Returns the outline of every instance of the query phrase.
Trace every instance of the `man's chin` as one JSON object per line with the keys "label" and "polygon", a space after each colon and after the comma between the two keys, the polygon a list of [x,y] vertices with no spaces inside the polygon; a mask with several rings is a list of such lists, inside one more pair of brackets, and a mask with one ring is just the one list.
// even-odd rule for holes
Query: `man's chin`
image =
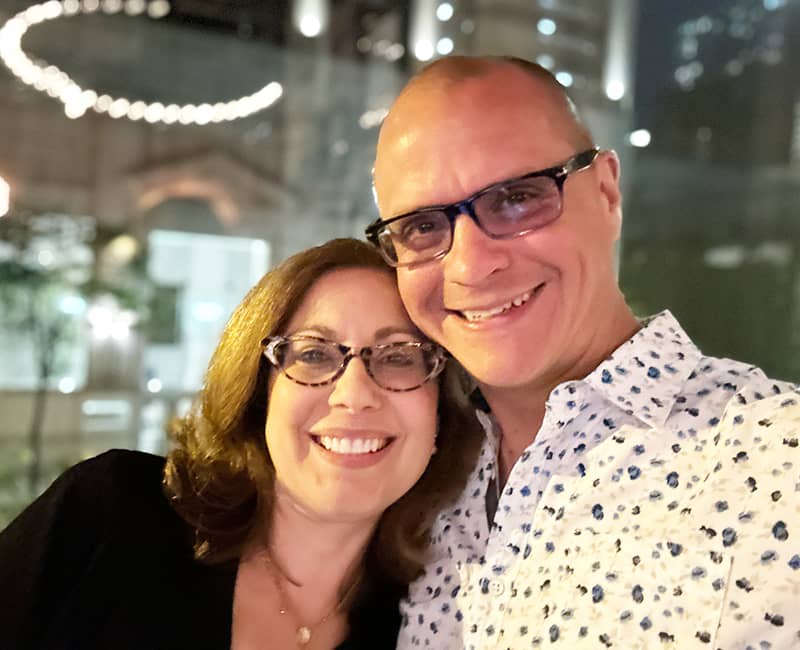
{"label": "man's chin", "polygon": [[482,391],[524,389],[535,383],[536,370],[528,367],[521,367],[519,354],[512,358],[501,360],[496,358],[492,359],[482,358],[484,359],[467,358],[461,359],[454,353],[456,357],[475,380]]}

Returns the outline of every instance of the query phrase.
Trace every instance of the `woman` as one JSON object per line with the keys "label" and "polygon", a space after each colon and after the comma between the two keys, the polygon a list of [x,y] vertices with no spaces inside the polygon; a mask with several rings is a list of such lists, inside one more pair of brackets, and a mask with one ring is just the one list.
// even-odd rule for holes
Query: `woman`
{"label": "woman", "polygon": [[444,353],[414,329],[400,302],[393,276],[370,246],[354,240],[337,240],[296,255],[266,275],[235,310],[214,353],[194,411],[176,425],[174,450],[165,459],[133,452],[111,451],[68,470],[0,536],[0,648],[235,648],[393,648],[399,624],[397,601],[405,585],[422,569],[428,527],[438,507],[458,494],[477,453],[480,433],[459,394],[452,368],[443,372]]}

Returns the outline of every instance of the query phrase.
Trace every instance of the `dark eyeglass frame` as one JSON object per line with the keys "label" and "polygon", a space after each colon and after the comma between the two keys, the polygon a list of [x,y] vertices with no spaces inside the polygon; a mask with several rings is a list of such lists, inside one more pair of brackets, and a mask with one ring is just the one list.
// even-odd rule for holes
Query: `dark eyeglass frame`
{"label": "dark eyeglass frame", "polygon": [[[442,347],[432,342],[404,341],[355,348],[321,337],[306,335],[298,335],[286,336],[276,335],[262,339],[263,354],[274,367],[290,380],[300,385],[311,387],[317,387],[331,384],[343,375],[349,362],[355,358],[360,358],[364,364],[368,375],[378,387],[391,392],[407,392],[418,389],[426,383],[440,374],[444,370],[448,355]],[[319,382],[307,382],[299,380],[289,375],[281,365],[277,353],[277,347],[298,340],[314,341],[331,345],[338,349],[343,356],[340,366],[329,379]],[[400,347],[404,348],[413,347],[432,352],[433,368],[420,383],[412,387],[402,388],[387,387],[380,383],[373,373],[371,366],[371,359],[375,350],[383,350]]]}
{"label": "dark eyeglass frame", "polygon": [[[564,183],[570,175],[584,170],[590,167],[601,152],[600,148],[594,147],[576,154],[561,164],[494,183],[480,190],[464,200],[452,204],[427,207],[415,210],[384,220],[379,218],[367,226],[365,233],[367,240],[379,251],[386,262],[393,267],[413,267],[444,257],[452,247],[455,223],[456,218],[461,214],[467,215],[485,235],[493,239],[510,239],[525,235],[542,227],[528,228],[510,233],[498,235],[489,232],[481,223],[475,211],[474,204],[481,197],[506,185],[533,178],[542,177],[551,178],[556,184],[560,201],[559,214],[548,223],[558,220],[563,209],[563,191]],[[407,263],[401,263],[391,258],[381,245],[380,232],[391,224],[410,217],[416,217],[430,212],[444,213],[449,222],[450,234],[448,246],[431,257]]]}

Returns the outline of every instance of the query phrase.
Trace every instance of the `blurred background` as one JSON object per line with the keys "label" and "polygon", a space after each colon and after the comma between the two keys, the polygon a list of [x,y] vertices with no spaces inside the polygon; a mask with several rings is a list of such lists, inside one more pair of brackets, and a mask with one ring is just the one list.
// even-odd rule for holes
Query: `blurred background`
{"label": "blurred background", "polygon": [[364,226],[376,217],[369,184],[377,129],[401,86],[425,62],[445,54],[509,54],[537,60],[568,87],[601,146],[617,149],[623,161],[625,221],[619,261],[622,287],[640,316],[669,307],[707,353],[750,361],[778,378],[800,381],[800,30],[800,0],[185,0],[66,0],[35,5],[25,0],[0,0],[0,386],[0,527],[68,465],[113,446],[164,452],[166,421],[188,409],[228,314],[267,269],[298,250],[337,236],[362,236]]}

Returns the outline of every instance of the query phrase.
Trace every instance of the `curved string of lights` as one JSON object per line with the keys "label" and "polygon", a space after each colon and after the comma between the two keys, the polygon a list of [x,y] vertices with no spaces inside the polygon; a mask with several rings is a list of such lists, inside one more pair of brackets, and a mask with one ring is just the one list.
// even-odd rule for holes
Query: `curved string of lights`
{"label": "curved string of lights", "polygon": [[178,105],[173,103],[149,102],[101,94],[97,90],[82,87],[60,68],[43,61],[34,61],[23,51],[21,40],[30,27],[49,21],[84,14],[102,12],[110,15],[122,13],[131,16],[146,14],[153,19],[164,18],[172,8],[167,0],[51,0],[30,7],[14,15],[0,29],[0,58],[6,66],[19,80],[61,102],[68,118],[77,119],[90,110],[117,119],[126,118],[133,121],[143,120],[149,123],[200,125],[232,121],[246,117],[269,107],[281,97],[283,90],[278,82],[270,82],[255,93],[225,102]]}

